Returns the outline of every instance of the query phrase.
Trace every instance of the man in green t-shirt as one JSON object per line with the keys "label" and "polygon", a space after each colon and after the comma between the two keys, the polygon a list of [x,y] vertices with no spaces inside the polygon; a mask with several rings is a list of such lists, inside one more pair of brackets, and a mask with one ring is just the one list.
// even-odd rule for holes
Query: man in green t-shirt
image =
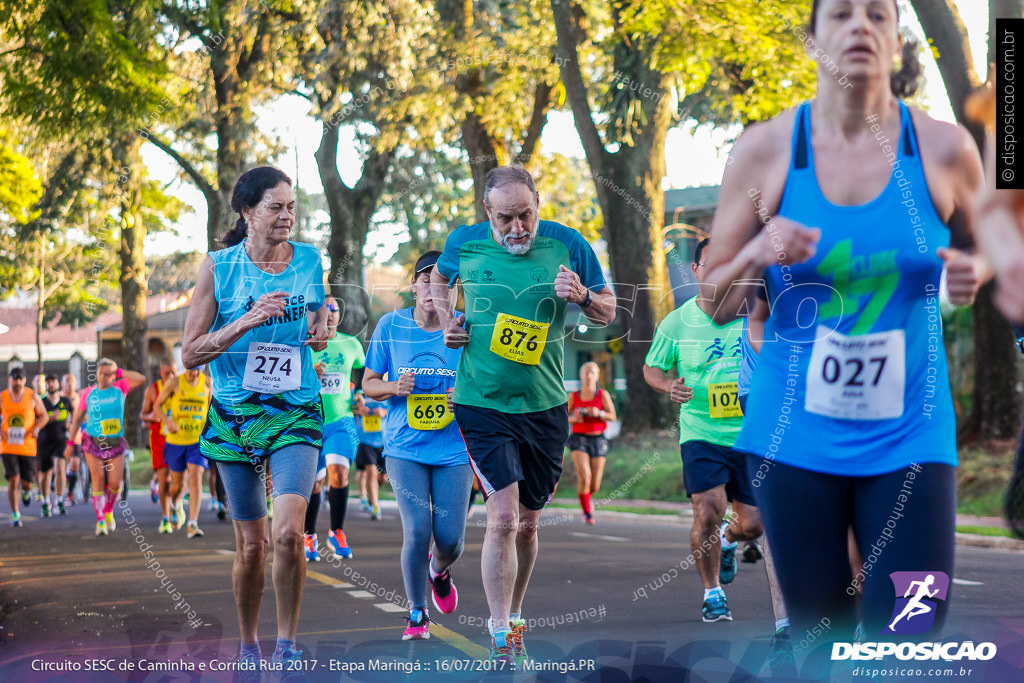
{"label": "man in green t-shirt", "polygon": [[[709,311],[703,307],[711,302],[698,295],[671,312],[659,325],[645,361],[644,376],[648,384],[680,404],[679,429],[685,488],[693,501],[694,521],[690,535],[691,547],[705,588],[702,609],[702,621],[733,620],[721,584],[731,583],[736,571],[736,541],[757,539],[763,530],[746,469],[746,455],[732,448],[742,424],[743,414],[738,402],[737,385],[741,356],[742,321],[738,320],[721,326],[715,324]],[[709,238],[698,243],[691,268],[698,282],[703,281],[704,265],[702,260]],[[732,501],[735,517],[731,522],[723,523],[727,501]]]}
{"label": "man in green t-shirt", "polygon": [[[334,554],[342,558],[352,558],[352,552],[343,529],[349,494],[348,480],[350,467],[355,461],[358,444],[353,415],[351,383],[353,370],[364,368],[365,354],[359,339],[338,332],[323,351],[313,353],[313,361],[321,382],[321,396],[324,408],[324,422],[323,441],[316,481],[307,510],[304,540],[306,561],[319,561],[315,528],[321,500],[320,492],[325,475],[328,483],[327,498],[329,502],[331,522],[327,540]],[[328,328],[333,331],[337,327],[339,315],[337,302],[328,297]]]}
{"label": "man in green t-shirt", "polygon": [[[537,524],[541,510],[550,499],[560,474],[564,445],[568,437],[567,399],[563,382],[563,342],[567,305],[578,304],[590,321],[607,326],[615,317],[615,295],[606,283],[592,248],[578,232],[557,223],[538,220],[539,197],[531,176],[522,168],[501,167],[491,170],[485,182],[483,203],[490,221],[472,226],[461,226],[450,234],[432,275],[432,295],[449,348],[463,347],[453,397],[456,418],[487,502],[488,521],[482,553],[482,576],[490,614],[489,628],[493,637],[491,658],[513,664],[524,659],[522,604],[537,552]],[[447,291],[458,279],[462,282],[466,314],[454,319]]]}

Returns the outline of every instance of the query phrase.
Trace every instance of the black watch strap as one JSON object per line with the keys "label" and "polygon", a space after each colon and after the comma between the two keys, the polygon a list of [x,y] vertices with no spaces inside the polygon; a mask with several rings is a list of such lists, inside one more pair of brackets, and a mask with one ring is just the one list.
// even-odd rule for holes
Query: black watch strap
{"label": "black watch strap", "polygon": [[592,303],[591,291],[588,288],[585,299],[581,302],[579,304],[580,307],[585,308],[589,307]]}

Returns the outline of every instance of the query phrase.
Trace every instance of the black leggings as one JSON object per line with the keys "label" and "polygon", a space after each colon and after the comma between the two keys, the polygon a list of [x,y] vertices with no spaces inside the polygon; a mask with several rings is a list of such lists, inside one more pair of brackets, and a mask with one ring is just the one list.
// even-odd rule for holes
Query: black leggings
{"label": "black leggings", "polygon": [[[754,492],[766,530],[780,584],[796,639],[826,618],[829,640],[850,641],[857,622],[862,620],[864,641],[891,640],[880,633],[891,620],[895,597],[891,571],[944,571],[953,582],[956,496],[955,467],[930,462],[871,477],[850,477],[819,473],[748,455],[748,473],[765,472]],[[848,547],[848,530],[852,527],[862,559],[856,575],[851,571]],[[931,635],[942,625],[951,595],[939,603]],[[863,586],[861,620],[857,616],[855,593],[858,586]],[[905,641],[914,637],[898,636]]]}

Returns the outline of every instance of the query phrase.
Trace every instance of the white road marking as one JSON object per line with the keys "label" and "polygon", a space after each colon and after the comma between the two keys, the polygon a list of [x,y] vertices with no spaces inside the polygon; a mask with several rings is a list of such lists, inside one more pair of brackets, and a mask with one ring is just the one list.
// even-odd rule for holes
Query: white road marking
{"label": "white road marking", "polygon": [[629,542],[631,539],[619,537],[602,535],[592,534],[581,532],[570,532],[570,535],[578,537],[589,538],[618,542]]}
{"label": "white road marking", "polygon": [[371,599],[377,597],[375,594],[365,591],[350,591],[348,594],[353,597],[365,599]]}
{"label": "white road marking", "polygon": [[385,612],[393,613],[404,612],[406,611],[406,609],[398,605],[388,602],[380,603],[373,605],[377,608]]}
{"label": "white road marking", "polygon": [[957,578],[953,578],[952,582],[957,585],[975,586],[979,586],[984,585],[983,582],[974,581]]}

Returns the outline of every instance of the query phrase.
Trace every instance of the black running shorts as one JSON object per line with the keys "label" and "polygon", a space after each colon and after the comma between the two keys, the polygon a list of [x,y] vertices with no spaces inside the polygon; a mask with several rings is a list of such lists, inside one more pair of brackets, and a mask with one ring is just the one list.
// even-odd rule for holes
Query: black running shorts
{"label": "black running shorts", "polygon": [[540,510],[549,502],[556,488],[562,469],[563,450],[569,435],[567,403],[547,410],[521,414],[505,413],[491,409],[465,405],[455,404],[455,416],[470,456],[472,467],[485,497],[519,481],[519,502],[529,510]]}

